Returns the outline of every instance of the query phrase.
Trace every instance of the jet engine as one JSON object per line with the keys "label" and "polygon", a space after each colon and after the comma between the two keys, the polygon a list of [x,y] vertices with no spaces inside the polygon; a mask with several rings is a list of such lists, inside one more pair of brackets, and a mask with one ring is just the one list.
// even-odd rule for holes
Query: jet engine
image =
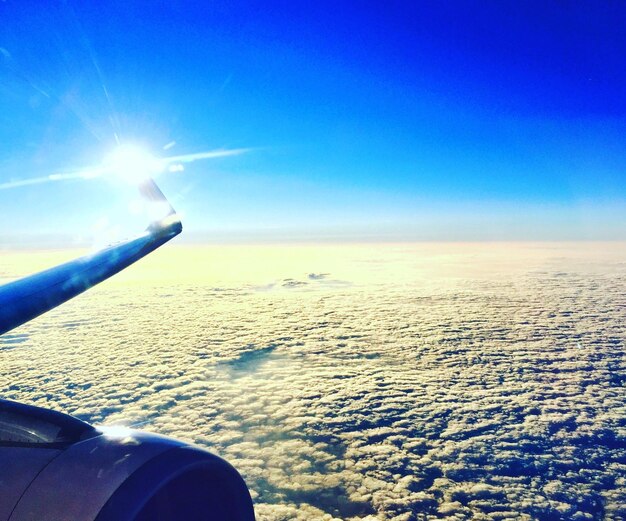
{"label": "jet engine", "polygon": [[95,427],[74,417],[55,411],[0,399],[0,520],[15,521],[138,521],[211,520],[240,521],[254,520],[252,501],[244,480],[232,466],[222,459],[198,447],[162,436],[120,427]]}

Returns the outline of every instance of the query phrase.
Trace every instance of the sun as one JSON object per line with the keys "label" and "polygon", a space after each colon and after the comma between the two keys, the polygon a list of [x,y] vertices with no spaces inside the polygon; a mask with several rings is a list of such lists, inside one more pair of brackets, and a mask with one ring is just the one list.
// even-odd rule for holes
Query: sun
{"label": "sun", "polygon": [[164,168],[163,162],[153,156],[146,150],[138,146],[130,144],[125,144],[119,146],[110,153],[106,158],[104,162],[105,166],[112,174],[126,182],[137,184],[162,172]]}

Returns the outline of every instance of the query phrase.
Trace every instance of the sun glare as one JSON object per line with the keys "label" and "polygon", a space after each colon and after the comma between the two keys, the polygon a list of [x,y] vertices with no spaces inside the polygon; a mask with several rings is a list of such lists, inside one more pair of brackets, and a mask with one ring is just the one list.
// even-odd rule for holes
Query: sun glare
{"label": "sun glare", "polygon": [[162,171],[164,164],[145,150],[135,145],[121,145],[114,150],[105,160],[106,167],[115,175],[125,181],[136,184],[156,175]]}

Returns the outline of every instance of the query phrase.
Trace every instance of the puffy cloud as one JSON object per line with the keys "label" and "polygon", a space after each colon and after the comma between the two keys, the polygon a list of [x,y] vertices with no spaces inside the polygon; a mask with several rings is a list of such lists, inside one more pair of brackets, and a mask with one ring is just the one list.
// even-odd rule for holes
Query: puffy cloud
{"label": "puffy cloud", "polygon": [[[324,256],[299,255],[297,269],[272,278],[223,283],[210,277],[134,280],[142,265],[120,282],[106,284],[0,339],[2,396],[68,411],[95,423],[124,423],[195,442],[225,457],[241,471],[252,490],[259,519],[396,519],[621,519],[626,517],[626,369],[624,365],[626,270],[620,245],[598,247],[594,254],[557,247],[493,245],[454,250],[454,245],[373,248],[339,247]],[[210,262],[217,249],[195,250],[194,262]],[[12,274],[10,254],[0,268]],[[186,250],[171,249],[169,263]]]}

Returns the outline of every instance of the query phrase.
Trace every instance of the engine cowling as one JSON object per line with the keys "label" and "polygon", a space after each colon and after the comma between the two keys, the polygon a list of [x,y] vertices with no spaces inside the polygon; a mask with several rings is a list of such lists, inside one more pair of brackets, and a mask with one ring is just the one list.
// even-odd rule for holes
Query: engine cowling
{"label": "engine cowling", "polygon": [[8,401],[0,401],[0,518],[12,521],[133,521],[216,520],[241,521],[254,520],[252,501],[244,481],[237,471],[223,459],[200,448],[166,437],[119,427],[95,427],[70,416],[49,410]]}

